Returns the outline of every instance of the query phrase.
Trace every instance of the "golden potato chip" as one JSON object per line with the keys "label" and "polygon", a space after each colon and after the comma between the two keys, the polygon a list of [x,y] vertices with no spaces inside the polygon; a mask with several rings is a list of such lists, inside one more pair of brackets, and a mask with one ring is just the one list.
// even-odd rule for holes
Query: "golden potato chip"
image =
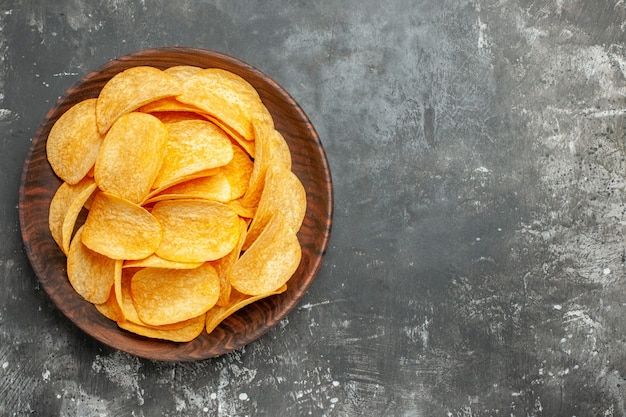
{"label": "golden potato chip", "polygon": [[229,163],[233,157],[233,147],[227,135],[215,125],[207,121],[190,120],[167,124],[168,136],[166,151],[161,168],[154,182],[154,188],[166,186],[181,177],[223,166]]}
{"label": "golden potato chip", "polygon": [[266,294],[277,290],[289,280],[298,267],[301,257],[301,247],[295,233],[290,229],[281,213],[277,211],[254,242],[231,268],[229,280],[233,288],[244,294],[251,295],[257,295]]}
{"label": "golden potato chip", "polygon": [[154,268],[175,269],[191,269],[196,268],[202,265],[202,262],[177,262],[165,259],[162,258],[155,254],[150,254],[147,258],[135,260],[129,260],[124,263],[124,268],[131,268],[150,267]]}
{"label": "golden potato chip", "polygon": [[258,121],[253,124],[256,139],[256,152],[254,164],[250,177],[249,186],[242,198],[242,205],[255,208],[258,204],[265,185],[265,177],[268,167],[273,166],[281,166],[289,170],[291,169],[291,155],[288,147],[284,139],[280,133],[274,129],[273,125],[264,121]]}
{"label": "golden potato chip", "polygon": [[136,109],[148,103],[165,97],[176,96],[182,93],[182,84],[176,77],[156,68],[145,66],[139,66],[130,68],[117,74],[106,83],[99,94],[96,104],[96,117],[98,129],[101,134],[105,134],[108,130],[119,117]]}
{"label": "golden potato chip", "polygon": [[199,71],[203,69],[203,68],[195,66],[187,65],[176,65],[178,66],[169,67],[163,71],[175,77],[180,80],[179,81],[183,82]]}
{"label": "golden potato chip", "polygon": [[161,226],[154,216],[143,207],[106,192],[99,192],[94,199],[91,208],[84,224],[84,231],[81,239],[85,245],[92,250],[114,259],[131,260],[145,258],[155,252],[161,242],[163,232]]}
{"label": "golden potato chip", "polygon": [[233,146],[233,159],[227,164],[219,169],[225,174],[230,186],[231,194],[229,200],[233,200],[243,196],[248,188],[253,167],[253,162],[243,150],[237,146]]}
{"label": "golden potato chip", "polygon": [[96,309],[104,316],[109,319],[116,322],[124,320],[124,317],[116,297],[113,287],[110,292],[109,298],[103,303],[95,304]]}
{"label": "golden potato chip", "polygon": [[115,267],[116,261],[91,250],[84,245],[80,237],[83,233],[84,227],[79,228],[76,234],[76,238],[72,241],[67,258],[67,271],[69,282],[77,293],[91,303],[100,304],[107,301],[114,281]]}
{"label": "golden potato chip", "polygon": [[218,171],[216,174],[192,179],[180,183],[167,188],[159,193],[147,199],[145,204],[148,204],[163,200],[196,198],[222,202],[230,201],[232,192],[230,183],[224,172]]}
{"label": "golden potato chip", "polygon": [[205,315],[203,314],[182,322],[180,326],[173,328],[162,326],[150,326],[138,324],[131,321],[118,322],[118,326],[123,329],[136,334],[146,337],[171,341],[176,342],[187,342],[192,340],[202,333],[205,325]]}
{"label": "golden potato chip", "polygon": [[198,268],[192,269],[173,270],[154,268],[143,268],[133,275],[131,282],[131,296],[138,315],[142,322],[152,325],[163,325],[180,322],[203,314],[215,305],[219,296],[219,279],[214,267],[207,263]]}
{"label": "golden potato chip", "polygon": [[199,119],[207,120],[199,114],[203,112],[195,106],[178,101],[175,97],[168,97],[153,101],[141,107],[136,111],[147,113],[156,114],[165,112],[194,114]]}
{"label": "golden potato chip", "polygon": [[227,305],[222,305],[224,306],[217,305],[208,311],[206,315],[206,332],[211,333],[222,321],[244,307],[257,301],[264,298],[282,293],[287,290],[287,285],[284,285],[278,289],[267,294],[263,294],[252,296],[240,293],[237,291],[232,291],[232,295]]}
{"label": "golden potato chip", "polygon": [[165,259],[184,262],[200,262],[218,259],[227,254],[235,247],[239,237],[239,226],[238,217],[235,211],[227,205],[209,200],[188,199],[157,201],[152,210],[152,214],[163,227],[163,237],[160,245],[156,250],[156,254]]}
{"label": "golden potato chip", "polygon": [[226,204],[233,209],[240,217],[248,219],[252,219],[256,212],[256,207],[251,207],[242,204],[242,198],[235,200],[231,200]]}
{"label": "golden potato chip", "polygon": [[55,123],[50,131],[46,144],[47,158],[53,170],[61,179],[70,184],[76,184],[86,176],[95,163],[103,137],[99,132],[96,123],[96,99],[87,99],[73,106],[62,115]]}
{"label": "golden potato chip", "polygon": [[101,190],[111,193],[136,203],[141,202],[149,192],[163,163],[168,141],[168,132],[164,125],[156,118],[150,115],[136,112],[131,112],[119,118],[108,132],[102,145],[95,166],[95,180]]}
{"label": "golden potato chip", "polygon": [[240,233],[238,241],[236,245],[230,253],[212,263],[216,270],[220,279],[220,294],[216,304],[219,306],[223,306],[227,304],[229,300],[231,291],[231,286],[229,280],[229,276],[230,270],[236,261],[239,259],[242,245],[245,240],[248,224],[246,220],[239,218],[240,229]]}
{"label": "golden potato chip", "polygon": [[70,244],[79,214],[87,202],[92,196],[97,188],[95,182],[90,178],[86,178],[78,184],[81,184],[86,181],[88,184],[83,191],[81,191],[71,203],[67,210],[63,221],[62,230],[62,248],[65,254],[69,253]]}
{"label": "golden potato chip", "polygon": [[[95,184],[92,178],[85,178],[78,183],[73,185],[63,182],[56,191],[50,203],[48,219],[50,232],[54,240],[67,256],[68,250],[64,245],[64,224],[72,223],[70,233],[73,232],[75,222],[80,210],[78,206],[78,212],[74,213],[80,201],[84,201],[84,195],[93,193]],[[69,237],[65,239],[69,243]]]}
{"label": "golden potato chip", "polygon": [[228,125],[221,120],[208,114],[201,113],[203,118],[213,123],[224,131],[233,141],[235,143],[243,149],[250,157],[254,158],[256,154],[256,141],[243,138],[240,134]]}
{"label": "golden potato chip", "polygon": [[247,249],[259,235],[275,213],[280,212],[284,218],[285,224],[292,233],[296,233],[300,228],[306,212],[306,193],[302,184],[296,175],[292,171],[280,166],[270,166],[266,172],[265,186],[257,209],[249,229],[243,249]]}
{"label": "golden potato chip", "polygon": [[183,84],[183,93],[176,98],[183,103],[194,105],[231,128],[236,134],[249,141],[254,140],[254,134],[251,122],[256,119],[263,119],[270,120],[271,116],[263,104],[256,90],[246,80],[231,72],[216,68],[209,68],[197,72]]}

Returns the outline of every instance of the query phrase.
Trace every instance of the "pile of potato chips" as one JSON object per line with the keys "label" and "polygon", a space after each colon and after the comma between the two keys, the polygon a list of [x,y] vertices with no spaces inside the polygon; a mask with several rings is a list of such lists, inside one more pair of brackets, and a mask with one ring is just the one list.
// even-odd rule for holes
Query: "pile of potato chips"
{"label": "pile of potato chips", "polygon": [[[210,332],[229,315],[258,299],[283,292],[301,260],[301,248],[296,234],[302,225],[306,209],[306,193],[301,182],[291,170],[291,153],[282,135],[275,129],[273,119],[256,91],[246,80],[224,69],[177,66],[163,70],[141,65],[117,74],[104,85],[98,97],[79,102],[64,113],[52,127],[46,145],[48,161],[62,182],[51,201],[48,220],[52,237],[67,256],[67,275],[74,290],[122,328],[147,337],[183,342],[192,340],[205,331]],[[80,213],[87,213],[84,222],[78,221]]]}

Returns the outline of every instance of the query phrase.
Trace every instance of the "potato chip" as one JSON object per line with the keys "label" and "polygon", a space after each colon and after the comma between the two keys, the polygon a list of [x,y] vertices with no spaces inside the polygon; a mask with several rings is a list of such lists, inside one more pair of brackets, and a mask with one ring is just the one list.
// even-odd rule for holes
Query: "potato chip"
{"label": "potato chip", "polygon": [[287,225],[284,216],[278,211],[273,216],[259,236],[232,267],[230,273],[229,280],[233,288],[244,294],[253,295],[267,294],[278,289],[289,280],[298,267],[301,257],[301,248],[296,235]]}
{"label": "potato chip", "polygon": [[183,262],[200,262],[218,259],[227,254],[235,247],[239,237],[239,227],[238,216],[233,209],[224,204],[207,200],[191,199],[157,201],[152,210],[152,214],[163,227],[163,237],[160,245],[156,250],[156,254],[165,259]]}
{"label": "potato chip", "polygon": [[302,184],[296,175],[291,171],[278,165],[272,165],[267,169],[264,189],[258,206],[248,232],[246,240],[243,246],[244,250],[248,248],[260,234],[265,226],[277,211],[284,217],[285,225],[290,229],[292,233],[296,233],[300,228],[306,212],[306,193]]}
{"label": "potato chip", "polygon": [[291,155],[288,147],[281,134],[275,130],[272,124],[262,121],[258,121],[253,124],[256,139],[256,152],[254,166],[250,176],[249,186],[242,198],[242,205],[255,208],[258,204],[264,187],[265,176],[269,166],[281,166],[289,170],[291,169]]}
{"label": "potato chip", "polygon": [[165,259],[162,258],[155,254],[152,254],[147,257],[143,259],[133,260],[129,260],[124,263],[123,268],[131,268],[150,267],[154,268],[175,269],[191,269],[196,268],[202,265],[202,262],[177,262]]}
{"label": "potato chip", "polygon": [[97,188],[95,182],[90,178],[86,178],[78,184],[85,182],[89,184],[81,191],[71,203],[67,210],[63,221],[62,230],[62,248],[65,254],[69,253],[70,244],[74,230],[76,226],[76,223],[81,211],[87,202],[92,196]]}
{"label": "potato chip", "polygon": [[203,68],[195,66],[187,65],[176,65],[178,66],[169,67],[163,71],[175,77],[180,81],[183,82],[190,78],[194,74],[203,69]]}
{"label": "potato chip", "polygon": [[143,268],[133,275],[131,282],[131,296],[139,317],[142,322],[152,325],[163,325],[180,322],[203,314],[215,305],[219,296],[219,280],[216,270],[207,262],[201,267],[193,269],[174,270],[154,268]]}
{"label": "potato chip", "polygon": [[96,99],[87,99],[73,106],[62,115],[55,123],[50,131],[46,144],[46,148],[48,160],[53,170],[61,179],[70,184],[76,184],[86,176],[95,163],[103,137],[99,132],[96,123]]}
{"label": "potato chip", "polygon": [[140,107],[137,111],[145,113],[149,113],[153,114],[165,112],[182,113],[187,113],[196,115],[198,119],[206,120],[207,119],[201,116],[202,111],[195,106],[178,101],[175,97],[166,97],[149,103]]}
{"label": "potato chip", "polygon": [[188,342],[194,339],[202,333],[205,325],[205,315],[203,314],[182,322],[180,326],[173,328],[162,326],[150,326],[138,324],[131,321],[127,321],[118,323],[119,327],[130,332],[146,337],[170,341],[177,342]]}
{"label": "potato chip", "polygon": [[165,97],[176,96],[182,93],[182,84],[176,77],[156,68],[145,66],[139,66],[130,68],[117,74],[104,85],[97,99],[96,106],[96,118],[99,132],[104,135],[119,117],[136,109],[148,103]]}
{"label": "potato chip", "polygon": [[[83,198],[85,194],[93,192],[94,182],[92,178],[85,178],[78,183],[73,185],[63,182],[56,191],[50,202],[48,220],[52,237],[57,244],[67,256],[68,251],[65,247],[63,237],[64,223],[75,222],[79,212],[74,213],[76,207]],[[71,234],[74,228],[73,224],[70,232]],[[65,240],[69,243],[69,237]]]}
{"label": "potato chip", "polygon": [[168,132],[168,139],[166,151],[161,168],[154,182],[154,188],[166,186],[179,178],[199,172],[223,166],[229,163],[233,157],[233,147],[229,138],[223,131],[209,121],[187,120],[166,125]]}
{"label": "potato chip", "polygon": [[233,200],[243,196],[248,188],[253,167],[253,162],[243,150],[237,146],[233,146],[233,159],[227,164],[219,169],[225,174],[230,186],[231,194],[229,200]]}
{"label": "potato chip", "polygon": [[269,293],[252,296],[243,294],[236,291],[232,291],[232,296],[227,305],[221,306],[218,305],[209,310],[206,315],[206,332],[211,333],[222,321],[244,307],[264,298],[282,293],[287,290],[287,285],[284,285],[277,290]]}
{"label": "potato chip", "polygon": [[163,123],[153,116],[137,112],[132,112],[119,118],[108,132],[102,145],[95,166],[95,180],[101,190],[111,193],[136,203],[141,202],[149,192],[163,163],[168,143],[168,132]]}
{"label": "potato chip", "polygon": [[201,113],[203,118],[213,123],[220,128],[239,146],[251,157],[254,158],[256,154],[256,141],[243,138],[240,134],[228,125],[221,120],[211,115],[207,114]]}
{"label": "potato chip", "polygon": [[174,199],[185,199],[194,198],[203,199],[221,202],[227,202],[231,200],[232,191],[230,182],[223,172],[219,171],[216,174],[188,180],[172,186],[165,189],[158,194],[151,197],[146,200],[145,204],[153,203],[158,201]]}
{"label": "potato chip", "polygon": [[114,280],[115,267],[116,261],[91,250],[84,245],[80,237],[83,233],[84,226],[79,228],[76,234],[76,239],[72,240],[67,259],[67,272],[69,281],[75,291],[89,302],[97,304],[103,303],[108,300]]}
{"label": "potato chip", "polygon": [[196,106],[208,114],[217,119],[232,129],[236,134],[249,141],[254,140],[252,121],[256,119],[270,120],[271,116],[263,104],[256,90],[244,79],[231,72],[216,68],[208,68],[196,73],[183,84],[183,94],[177,97],[179,101]]}
{"label": "potato chip", "polygon": [[116,297],[115,292],[112,287],[109,297],[104,303],[95,304],[96,309],[104,316],[109,319],[116,322],[125,320],[119,304]]}
{"label": "potato chip", "polygon": [[114,259],[130,260],[145,258],[155,252],[161,241],[163,232],[161,226],[154,216],[144,208],[140,206],[111,194],[104,192],[99,192],[94,199],[89,213],[84,224],[84,231],[81,239],[87,247],[99,253]]}
{"label": "potato chip", "polygon": [[220,279],[220,294],[216,304],[219,306],[223,306],[227,304],[229,300],[231,291],[231,285],[229,281],[229,276],[230,270],[234,264],[240,257],[241,248],[245,240],[248,224],[246,220],[239,218],[240,229],[240,233],[238,241],[236,245],[230,253],[212,263],[216,270]]}

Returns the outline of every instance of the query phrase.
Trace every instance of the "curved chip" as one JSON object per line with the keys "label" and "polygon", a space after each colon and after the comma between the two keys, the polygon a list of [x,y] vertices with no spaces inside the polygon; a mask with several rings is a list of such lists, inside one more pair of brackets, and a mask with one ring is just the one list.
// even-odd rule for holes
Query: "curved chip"
{"label": "curved chip", "polygon": [[253,169],[250,175],[249,186],[242,198],[242,205],[250,207],[255,207],[259,204],[259,200],[263,191],[265,178],[267,169],[271,166],[281,166],[290,171],[292,162],[290,151],[284,138],[278,131],[274,129],[273,124],[263,121],[258,121],[253,124],[256,140],[256,151]]}
{"label": "curved chip", "polygon": [[222,321],[244,307],[257,301],[264,298],[282,293],[287,290],[287,285],[284,285],[277,290],[269,293],[252,296],[240,293],[234,290],[228,304],[221,306],[218,305],[209,310],[206,315],[206,332],[211,333]]}
{"label": "curved chip", "polygon": [[123,329],[142,336],[176,342],[187,342],[192,340],[202,333],[205,325],[205,315],[202,314],[194,318],[192,318],[180,323],[180,326],[173,328],[166,326],[148,326],[129,321],[118,322],[118,326]]}
{"label": "curved chip", "polygon": [[119,118],[108,132],[101,146],[100,152],[95,164],[94,178],[100,189],[136,203],[141,202],[148,194],[162,166],[168,143],[168,132],[163,123],[155,117],[144,113],[132,112]]}
{"label": "curved chip", "polygon": [[202,262],[218,259],[227,254],[235,247],[239,237],[239,219],[235,211],[227,205],[209,200],[189,199],[158,201],[152,209],[152,214],[163,227],[163,236],[160,245],[156,250],[156,254],[165,259],[183,262]]}
{"label": "curved chip", "polygon": [[71,236],[64,237],[65,230],[69,230],[70,235],[73,231],[75,222],[83,205],[95,189],[95,184],[92,178],[86,177],[78,183],[73,185],[65,182],[62,183],[56,191],[50,203],[48,218],[50,232],[54,240],[67,256],[69,248],[69,243]]}
{"label": "curved chip", "polygon": [[225,175],[230,185],[231,193],[230,200],[236,199],[244,195],[249,186],[251,174],[253,170],[254,163],[246,153],[242,149],[237,146],[233,146],[233,158],[228,164],[220,168],[220,169]]}
{"label": "curved chip", "polygon": [[164,72],[174,76],[182,82],[186,81],[186,80],[199,71],[203,69],[203,68],[195,66],[189,65],[179,65],[171,67],[164,69]]}
{"label": "curved chip", "polygon": [[301,248],[296,235],[287,225],[283,216],[278,212],[272,218],[259,236],[249,248],[231,268],[229,280],[233,288],[244,294],[251,295],[257,295],[266,294],[275,291],[287,282],[298,268],[301,258]]}
{"label": "curved chip", "polygon": [[216,270],[207,263],[196,269],[175,270],[152,268],[143,268],[133,275],[130,286],[132,299],[138,315],[142,322],[151,325],[164,325],[184,321],[203,314],[216,304],[219,294],[219,280]]}
{"label": "curved chip", "polygon": [[105,192],[99,192],[94,199],[89,213],[84,224],[84,231],[82,235],[82,241],[86,246],[95,251],[111,258],[124,260],[143,259],[155,252],[161,242],[162,232],[161,226],[154,216],[141,206]]}
{"label": "curved chip", "polygon": [[283,216],[286,227],[294,234],[300,229],[306,212],[306,192],[303,185],[298,178],[292,171],[280,166],[270,166],[267,170],[266,175],[265,184],[260,201],[249,229],[243,249],[247,249],[258,237],[271,218],[278,212]]}
{"label": "curved chip", "polygon": [[91,250],[84,245],[80,238],[84,230],[84,226],[77,230],[76,237],[72,242],[69,251],[67,259],[67,272],[69,281],[76,292],[89,302],[97,304],[105,303],[108,299],[114,282],[114,278],[116,261]]}
{"label": "curved chip", "polygon": [[202,265],[202,262],[177,262],[165,259],[162,258],[155,254],[151,254],[151,255],[143,259],[133,260],[129,260],[124,263],[123,268],[131,268],[150,267],[155,268],[178,269],[191,269],[196,268]]}
{"label": "curved chip", "polygon": [[61,179],[70,184],[75,184],[85,177],[94,164],[96,160],[100,146],[104,137],[99,133],[96,122],[96,99],[88,99],[74,105],[57,120],[51,129],[46,144],[46,149],[48,160],[53,170]]}
{"label": "curved chip", "polygon": [[147,199],[145,204],[148,204],[163,200],[196,198],[222,202],[228,202],[232,198],[231,185],[226,175],[222,172],[218,171],[216,174],[192,179],[180,183],[167,188],[159,193]]}
{"label": "curved chip", "polygon": [[233,147],[229,138],[224,132],[211,122],[198,120],[187,120],[174,123],[167,124],[168,140],[165,154],[161,168],[153,184],[154,188],[164,187],[182,177],[214,168],[220,167],[229,163],[233,157]]}
{"label": "curved chip", "polygon": [[104,135],[119,117],[134,110],[148,103],[165,97],[174,96],[182,93],[182,86],[179,80],[172,75],[153,67],[143,66],[138,66],[127,69],[111,78],[104,86],[98,96],[96,106],[96,119],[99,132]]}
{"label": "curved chip", "polygon": [[216,68],[209,68],[197,72],[183,84],[183,94],[177,97],[179,101],[196,106],[231,128],[236,134],[249,141],[254,140],[252,122],[257,119],[271,120],[271,116],[263,104],[256,90],[243,78],[231,72]]}

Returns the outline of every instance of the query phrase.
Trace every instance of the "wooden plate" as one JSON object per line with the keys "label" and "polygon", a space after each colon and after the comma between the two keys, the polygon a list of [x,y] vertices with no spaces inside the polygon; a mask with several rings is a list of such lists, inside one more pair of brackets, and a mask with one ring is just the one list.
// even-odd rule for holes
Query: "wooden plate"
{"label": "wooden plate", "polygon": [[[325,153],[316,131],[303,111],[292,97],[275,82],[253,67],[232,57],[206,50],[193,48],[171,47],[146,50],[118,58],[89,73],[67,91],[46,116],[36,133],[23,169],[20,191],[19,212],[22,235],[28,257],[44,289],[59,309],[81,329],[102,343],[119,350],[138,356],[156,360],[185,361],[214,357],[239,348],[258,338],[287,315],[299,301],[312,282],[319,269],[329,241],[332,221],[333,197],[331,177]],[[303,225],[298,235],[303,249],[302,260],[285,293],[262,300],[247,307],[227,319],[211,334],[204,333],[191,342],[178,343],[145,338],[120,329],[116,323],[102,316],[92,305],[77,294],[69,284],[66,273],[66,258],[53,240],[48,227],[48,210],[51,199],[60,183],[47,161],[45,147],[52,124],[72,105],[87,98],[97,97],[104,84],[116,74],[130,67],[148,65],[163,69],[177,65],[193,65],[203,67],[219,67],[233,72],[243,77],[255,87],[274,118],[276,127],[284,136],[292,152],[293,170],[305,186],[307,193],[307,210]]]}

